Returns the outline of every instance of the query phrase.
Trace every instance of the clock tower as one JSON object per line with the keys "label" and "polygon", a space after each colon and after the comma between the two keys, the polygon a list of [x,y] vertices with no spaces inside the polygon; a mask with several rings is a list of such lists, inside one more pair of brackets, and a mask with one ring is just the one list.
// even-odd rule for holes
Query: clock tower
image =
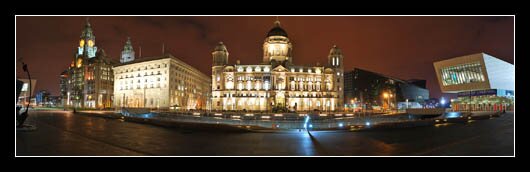
{"label": "clock tower", "polygon": [[130,37],[128,37],[123,49],[122,52],[120,60],[121,63],[126,63],[134,60],[135,58],[135,53],[133,48],[132,45]]}
{"label": "clock tower", "polygon": [[80,37],[78,51],[76,56],[83,56],[83,55],[89,58],[92,58],[96,56],[97,48],[95,45],[95,35],[94,35],[90,24],[88,18],[86,20],[85,28],[84,28]]}
{"label": "clock tower", "polygon": [[81,34],[78,44],[78,46],[74,53],[74,58],[70,66],[67,71],[68,76],[67,89],[67,97],[63,98],[67,101],[66,106],[72,107],[91,108],[107,108],[112,105],[113,91],[113,73],[112,69],[113,63],[103,49],[99,49],[95,45],[95,36],[87,17],[85,26]]}

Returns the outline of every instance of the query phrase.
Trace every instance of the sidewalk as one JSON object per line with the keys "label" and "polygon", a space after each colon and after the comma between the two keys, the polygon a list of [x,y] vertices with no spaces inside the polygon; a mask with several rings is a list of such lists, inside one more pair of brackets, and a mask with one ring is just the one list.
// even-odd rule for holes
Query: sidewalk
{"label": "sidewalk", "polygon": [[28,132],[16,132],[16,156],[47,156],[51,155],[62,156],[93,156],[98,155],[98,156],[121,155],[127,156],[129,155],[133,156],[135,155],[140,156],[144,154],[122,148],[116,145],[114,145],[95,139],[58,128],[42,122],[36,121],[33,118],[28,120],[38,128],[34,131]]}

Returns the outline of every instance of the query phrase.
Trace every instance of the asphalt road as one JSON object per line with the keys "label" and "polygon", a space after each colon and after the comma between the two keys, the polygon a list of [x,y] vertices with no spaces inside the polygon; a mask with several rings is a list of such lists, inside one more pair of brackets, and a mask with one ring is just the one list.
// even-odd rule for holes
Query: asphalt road
{"label": "asphalt road", "polygon": [[344,156],[492,156],[514,156],[514,113],[508,113],[500,117],[486,120],[479,120],[465,124],[452,124],[436,126],[386,130],[353,132],[312,131],[310,135],[305,132],[296,131],[275,133],[238,133],[195,131],[160,127],[150,125],[127,122],[121,120],[79,115],[61,111],[35,111],[30,113],[27,123],[37,126],[38,130],[30,132],[16,132],[16,156],[174,156]]}

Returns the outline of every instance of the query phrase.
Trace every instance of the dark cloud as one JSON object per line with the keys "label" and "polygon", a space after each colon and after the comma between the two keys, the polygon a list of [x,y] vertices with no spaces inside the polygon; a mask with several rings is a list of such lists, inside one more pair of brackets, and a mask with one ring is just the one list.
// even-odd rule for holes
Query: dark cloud
{"label": "dark cloud", "polygon": [[115,33],[117,36],[121,36],[125,37],[129,36],[129,35],[126,29],[123,28],[119,26],[113,25],[112,27],[115,32]]}
{"label": "dark cloud", "polygon": [[184,27],[191,27],[192,30],[196,30],[199,34],[199,38],[203,40],[207,40],[208,36],[208,33],[210,30],[206,25],[202,23],[197,21],[190,18],[180,18],[176,20],[177,27],[181,26]]}
{"label": "dark cloud", "polygon": [[166,29],[166,24],[160,21],[155,17],[150,17],[142,16],[138,16],[140,17],[136,17],[136,19],[144,24],[146,24],[155,27],[159,29]]}

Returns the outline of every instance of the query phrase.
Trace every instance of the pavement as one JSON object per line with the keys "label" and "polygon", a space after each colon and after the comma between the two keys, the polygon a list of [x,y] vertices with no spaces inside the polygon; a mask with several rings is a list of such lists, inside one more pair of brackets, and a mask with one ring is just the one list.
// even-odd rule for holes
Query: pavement
{"label": "pavement", "polygon": [[514,113],[510,112],[497,118],[478,120],[465,124],[449,124],[411,128],[356,132],[334,131],[311,131],[309,135],[306,131],[299,132],[295,131],[267,133],[243,133],[198,131],[187,129],[169,128],[130,122],[119,119],[103,118],[86,115],[81,115],[63,111],[31,111],[27,123],[36,126],[37,130],[29,132],[22,132],[16,131],[16,156],[514,156]]}

